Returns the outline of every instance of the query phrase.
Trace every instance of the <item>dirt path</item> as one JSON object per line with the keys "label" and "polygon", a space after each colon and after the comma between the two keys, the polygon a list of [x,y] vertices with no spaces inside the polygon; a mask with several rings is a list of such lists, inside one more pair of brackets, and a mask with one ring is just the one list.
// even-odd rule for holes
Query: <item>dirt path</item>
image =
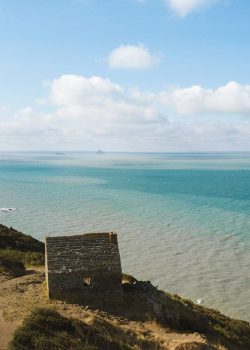
{"label": "dirt path", "polygon": [[19,326],[21,322],[19,321],[6,322],[3,316],[3,310],[0,310],[0,350],[6,350],[11,339],[14,331]]}

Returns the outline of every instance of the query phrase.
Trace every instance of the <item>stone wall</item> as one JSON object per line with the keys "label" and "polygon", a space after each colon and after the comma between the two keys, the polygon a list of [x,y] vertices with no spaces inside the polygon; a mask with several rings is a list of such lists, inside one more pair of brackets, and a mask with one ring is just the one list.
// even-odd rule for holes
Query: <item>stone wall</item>
{"label": "stone wall", "polygon": [[60,298],[69,293],[67,292],[89,293],[121,290],[121,264],[117,238],[116,233],[94,233],[89,234],[69,236],[47,237],[45,241],[46,255],[46,275],[48,294],[50,298]]}

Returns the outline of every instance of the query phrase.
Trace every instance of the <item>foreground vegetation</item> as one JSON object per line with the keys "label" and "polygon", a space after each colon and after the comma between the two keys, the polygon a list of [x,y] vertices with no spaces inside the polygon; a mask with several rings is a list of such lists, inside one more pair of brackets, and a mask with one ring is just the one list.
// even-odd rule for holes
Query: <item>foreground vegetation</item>
{"label": "foreground vegetation", "polygon": [[44,265],[44,244],[41,242],[28,235],[26,235],[16,230],[11,227],[9,228],[5,226],[0,224],[0,273],[8,274],[13,277],[19,276],[25,273],[25,267],[32,266],[39,266]]}
{"label": "foreground vegetation", "polygon": [[127,294],[131,295],[134,304],[140,303],[142,309],[144,304],[148,308],[147,312],[151,314],[150,317],[154,318],[162,325],[181,332],[197,332],[206,335],[208,338],[217,339],[227,347],[225,348],[240,350],[240,349],[249,350],[250,348],[250,324],[245,321],[233,319],[222,314],[216,310],[197,305],[191,301],[172,294],[160,291],[149,282],[137,281],[130,285],[128,284],[124,286]]}
{"label": "foreground vegetation", "polygon": [[94,322],[91,326],[76,319],[64,317],[57,312],[46,308],[41,308],[33,311],[29,317],[23,322],[22,326],[17,329],[11,342],[8,350],[62,350],[66,349],[79,350],[132,350],[137,343],[140,349],[160,349],[157,344],[143,340],[138,340],[131,335],[126,337],[121,329],[104,320]]}
{"label": "foreground vegetation", "polygon": [[[18,279],[7,287],[3,284],[2,295],[9,298],[7,304],[14,299],[15,313],[19,308],[24,310],[22,320],[35,305],[41,308],[32,311],[15,333],[8,350],[60,350],[69,349],[80,350],[108,349],[112,350],[147,349],[167,349],[152,338],[138,338],[132,330],[126,331],[104,318],[94,319],[91,325],[83,322],[74,314],[74,319],[65,317],[64,309],[59,309],[60,313],[46,307],[59,306],[48,301],[45,296],[44,274],[36,273],[34,277],[27,275]],[[223,315],[219,311],[200,306],[180,297],[159,290],[149,282],[138,281],[131,276],[123,274],[124,301],[117,304],[115,299],[111,298],[111,302],[93,299],[93,305],[83,299],[77,306],[84,311],[87,304],[89,308],[105,311],[108,318],[117,317],[142,324],[149,321],[154,322],[165,330],[183,333],[198,333],[206,336],[207,344],[188,344],[178,348],[178,350],[203,350],[207,349],[250,350],[250,326],[248,322],[232,319]],[[12,277],[25,275],[25,266],[30,265],[44,265],[44,244],[27,235],[10,228],[0,225],[0,273],[7,274]],[[5,305],[7,299],[3,299]],[[68,303],[69,309],[72,304]]]}
{"label": "foreground vegetation", "polygon": [[[93,304],[89,301],[76,304],[54,301],[49,301],[43,297],[45,289],[44,276],[35,274],[33,278],[29,276],[18,278],[16,284],[11,284],[15,289],[10,299],[14,299],[15,290],[22,291],[17,293],[20,299],[19,303],[14,303],[16,309],[33,309],[32,313],[24,312],[26,318],[21,327],[16,330],[12,341],[9,350],[36,350],[93,349],[144,349],[153,350],[170,348],[162,346],[162,337],[160,341],[150,335],[150,326],[152,322],[157,329],[165,330],[165,338],[172,334],[196,334],[204,336],[204,343],[183,344],[174,350],[250,350],[250,327],[248,322],[232,319],[221,314],[217,311],[200,306],[179,297],[160,291],[149,282],[137,281],[128,275],[124,276],[126,281],[131,280],[131,285],[127,281],[124,287],[124,303],[119,303],[113,296],[109,301],[101,302],[97,305],[99,301],[93,298]],[[142,329],[141,335],[135,334],[134,324]],[[130,321],[132,325],[124,329],[122,326],[124,321],[128,325]],[[145,322],[149,323],[146,334],[143,329]],[[29,303],[26,307],[23,305],[28,298]],[[40,306],[40,308],[34,311],[33,306]]]}
{"label": "foreground vegetation", "polygon": [[182,298],[176,295],[174,296],[168,293],[165,293],[167,297],[168,310],[172,309],[172,312],[178,312],[179,318],[179,330],[186,330],[199,332],[208,336],[210,335],[225,340],[226,345],[235,344],[240,350],[242,348],[250,350],[250,327],[249,323],[245,321],[232,319],[222,314],[216,310],[197,305],[190,301]]}
{"label": "foreground vegetation", "polygon": [[8,275],[11,277],[16,277],[24,275],[26,271],[24,264],[20,259],[15,256],[12,251],[10,252],[6,250],[0,250],[0,274],[3,274]]}

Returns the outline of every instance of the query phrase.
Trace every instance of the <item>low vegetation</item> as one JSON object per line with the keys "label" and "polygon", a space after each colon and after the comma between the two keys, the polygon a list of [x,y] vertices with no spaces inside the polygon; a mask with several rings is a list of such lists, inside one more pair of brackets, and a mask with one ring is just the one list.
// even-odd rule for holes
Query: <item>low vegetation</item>
{"label": "low vegetation", "polygon": [[29,317],[25,319],[21,327],[17,329],[9,346],[8,350],[63,350],[67,349],[82,350],[130,350],[134,349],[134,345],[139,342],[139,348],[144,349],[160,349],[157,344],[153,345],[149,342],[141,340],[137,340],[130,335],[126,336],[121,329],[104,320],[93,323],[91,326],[78,320],[71,318],[67,318],[61,315],[57,312],[46,308],[41,308],[33,311]]}
{"label": "low vegetation", "polygon": [[6,257],[10,260],[22,262],[26,267],[33,266],[40,266],[44,265],[44,255],[40,253],[30,251],[24,252],[16,250],[11,249],[7,249],[3,250],[0,249],[0,255],[4,255]]}
{"label": "low vegetation", "polygon": [[44,243],[41,242],[35,239],[29,235],[26,235],[18,231],[11,227],[9,228],[5,226],[0,224],[0,249],[11,249],[16,250],[22,252],[35,252],[39,253],[44,254]]}
{"label": "low vegetation", "polygon": [[220,313],[219,311],[197,305],[190,301],[182,298],[176,295],[172,295],[168,293],[165,293],[168,298],[168,307],[170,308],[179,314],[179,322],[180,330],[184,330],[197,331],[204,334],[216,336],[226,340],[226,343],[231,344],[238,344],[238,348],[250,349],[250,327],[249,323],[245,321],[232,319]]}
{"label": "low vegetation", "polygon": [[[124,302],[116,304],[113,298],[110,302],[93,299],[93,305],[88,303],[88,308],[102,310],[107,317],[94,318],[90,324],[82,322],[76,315],[69,313],[76,318],[66,318],[63,309],[59,309],[60,313],[46,307],[52,304],[42,297],[44,290],[44,274],[36,272],[33,276],[27,275],[17,280],[15,285],[11,280],[6,282],[11,282],[9,289],[4,288],[4,282],[2,293],[6,293],[5,299],[12,292],[9,302],[13,299],[15,312],[19,309],[24,309],[23,318],[36,306],[41,307],[32,312],[23,322],[21,326],[17,329],[9,346],[9,350],[80,350],[108,349],[112,350],[147,349],[159,350],[164,348],[151,337],[138,337],[132,328],[125,330],[110,321],[114,317],[137,322],[141,325],[145,322],[153,322],[163,329],[179,333],[202,334],[207,340],[206,344],[196,343],[183,343],[175,350],[210,350],[208,349],[250,350],[250,326],[248,322],[232,319],[223,315],[218,311],[194,304],[189,300],[159,290],[149,282],[142,282],[129,275],[123,274],[122,277],[124,293]],[[25,275],[25,265],[44,265],[44,244],[11,228],[0,225],[0,274],[16,277]],[[84,310],[87,302],[77,305]],[[24,305],[24,301],[29,298],[29,305]],[[20,304],[16,301],[21,299]]]}
{"label": "low vegetation", "polygon": [[191,301],[159,290],[149,282],[136,281],[131,285],[125,285],[125,290],[132,295],[133,299],[138,300],[148,306],[148,308],[151,312],[152,317],[156,317],[157,321],[163,325],[182,332],[198,332],[214,339],[218,339],[229,349],[234,349],[238,350],[242,349],[246,350],[250,349],[250,326],[248,322],[230,318],[222,314],[216,310],[197,305]]}
{"label": "low vegetation", "polygon": [[14,256],[9,256],[8,251],[0,250],[0,274],[7,275],[8,275],[11,277],[15,277],[22,276],[25,272],[25,267],[22,261],[21,261],[17,258]]}
{"label": "low vegetation", "polygon": [[25,267],[30,266],[39,266],[44,265],[44,244],[41,242],[28,235],[26,235],[16,230],[11,227],[9,228],[3,225],[0,225],[0,273],[8,275],[12,277],[16,277],[21,275],[25,273]]}
{"label": "low vegetation", "polygon": [[205,344],[198,343],[194,342],[195,343],[185,343],[180,345],[175,348],[175,350],[216,350],[215,348],[209,345]]}

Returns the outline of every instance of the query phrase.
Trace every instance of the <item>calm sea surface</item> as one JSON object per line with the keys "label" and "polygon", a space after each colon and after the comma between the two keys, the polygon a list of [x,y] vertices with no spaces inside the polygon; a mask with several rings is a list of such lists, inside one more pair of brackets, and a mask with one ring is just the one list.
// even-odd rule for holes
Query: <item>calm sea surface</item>
{"label": "calm sea surface", "polygon": [[195,302],[200,299],[201,304],[216,308],[233,317],[250,320],[250,154],[111,154],[67,153],[63,154],[47,153],[0,153],[0,208],[15,207],[19,211],[5,212],[0,211],[0,223],[11,226],[42,240],[45,235],[106,231],[118,231],[123,270],[141,279],[150,280],[161,288],[191,299]]}

